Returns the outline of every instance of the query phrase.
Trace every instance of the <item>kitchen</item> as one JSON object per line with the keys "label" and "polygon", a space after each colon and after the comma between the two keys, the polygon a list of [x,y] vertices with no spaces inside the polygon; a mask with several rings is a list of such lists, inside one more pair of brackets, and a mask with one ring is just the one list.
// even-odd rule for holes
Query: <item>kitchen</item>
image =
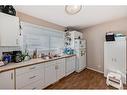
{"label": "kitchen", "polygon": [[[127,89],[126,80],[126,65],[125,42],[124,44],[120,53],[117,55],[121,54],[122,58],[121,57],[122,63],[121,61],[120,69],[114,66],[113,70],[122,72],[121,77],[118,78],[123,81],[120,87],[113,85],[112,83],[110,87],[108,83],[105,83],[109,81],[108,79],[106,82],[106,77],[111,74],[114,77],[120,74],[109,73],[108,68],[112,69],[112,65],[107,64],[108,56],[111,52],[108,52],[108,46],[107,41],[113,41],[121,39],[125,41],[125,34],[126,34],[125,30],[126,25],[125,24],[126,18],[125,11],[127,7],[116,7],[116,9],[112,7],[104,7],[102,11],[111,8],[111,14],[114,10],[119,9],[118,14],[121,13],[117,18],[116,22],[112,22],[107,25],[104,24],[105,28],[102,28],[102,31],[105,29],[103,33],[99,32],[101,29],[101,25],[96,27],[99,23],[92,27],[92,23],[90,26],[86,26],[81,29],[74,27],[69,27],[72,23],[65,22],[69,26],[65,27],[49,21],[57,18],[58,16],[51,18],[47,21],[42,19],[43,18],[47,19],[52,16],[48,15],[51,11],[48,10],[53,8],[59,12],[64,12],[64,16],[68,16],[67,20],[71,17],[73,12],[71,9],[72,6],[41,6],[1,6],[1,10],[4,7],[0,14],[0,57],[0,89],[17,89],[15,90],[24,89],[56,89],[54,88],[61,89],[114,89],[115,87],[119,89]],[[84,7],[77,6],[79,10],[73,15],[78,15],[78,14],[82,15]],[[88,7],[88,11],[95,11],[94,8],[101,9],[100,7],[93,7],[92,10]],[[8,12],[5,11],[5,7],[11,8],[12,13],[8,11]],[[67,8],[69,11],[69,7],[72,13],[70,14],[66,13]],[[118,27],[119,23],[124,25],[119,29]],[[41,9],[42,15],[36,10]],[[115,58],[111,59],[115,62],[118,60]],[[106,42],[103,40],[106,34]],[[104,64],[102,64],[103,58],[103,54],[104,56]],[[58,19],[56,22],[61,24]],[[104,48],[104,54],[101,52],[103,52],[102,48]],[[87,78],[86,84],[84,78]],[[106,33],[112,31],[114,33]],[[115,40],[111,39],[115,36]],[[115,15],[117,14],[115,13],[110,16]],[[102,46],[104,42],[105,47]],[[81,83],[78,81],[82,79]],[[103,83],[98,83],[98,81],[102,82]],[[121,29],[124,29],[123,33]],[[99,33],[102,36],[98,36]],[[102,22],[102,27],[104,26]],[[120,33],[116,31],[121,31]],[[101,76],[101,81],[99,79]],[[84,86],[82,85],[84,81]],[[71,80],[67,82],[67,80]],[[61,87],[58,85],[62,85]],[[46,13],[47,9],[49,13],[47,11]]]}

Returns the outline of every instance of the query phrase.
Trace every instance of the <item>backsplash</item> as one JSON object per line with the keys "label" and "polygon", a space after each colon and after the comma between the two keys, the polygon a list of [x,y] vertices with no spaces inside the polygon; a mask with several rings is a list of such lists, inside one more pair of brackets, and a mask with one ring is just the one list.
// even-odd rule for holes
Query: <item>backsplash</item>
{"label": "backsplash", "polygon": [[6,47],[8,46],[2,46],[4,47],[0,47],[0,58],[2,56],[2,52],[14,51],[19,50],[20,50],[20,47],[12,46]]}

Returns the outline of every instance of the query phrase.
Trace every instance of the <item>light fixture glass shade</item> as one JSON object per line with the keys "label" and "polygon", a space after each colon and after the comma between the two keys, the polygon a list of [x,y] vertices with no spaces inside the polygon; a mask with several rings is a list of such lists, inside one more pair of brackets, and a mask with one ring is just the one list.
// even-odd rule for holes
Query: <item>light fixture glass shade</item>
{"label": "light fixture glass shade", "polygon": [[77,13],[81,10],[82,6],[80,5],[67,5],[65,6],[65,10],[68,14],[72,15]]}

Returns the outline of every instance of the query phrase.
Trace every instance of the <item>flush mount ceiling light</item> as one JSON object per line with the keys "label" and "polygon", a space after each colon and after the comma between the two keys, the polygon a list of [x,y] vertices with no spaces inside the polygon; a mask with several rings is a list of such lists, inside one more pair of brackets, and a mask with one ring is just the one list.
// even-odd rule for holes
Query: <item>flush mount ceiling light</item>
{"label": "flush mount ceiling light", "polygon": [[80,5],[66,5],[65,8],[66,13],[67,13],[71,15],[77,14],[82,8],[82,6]]}

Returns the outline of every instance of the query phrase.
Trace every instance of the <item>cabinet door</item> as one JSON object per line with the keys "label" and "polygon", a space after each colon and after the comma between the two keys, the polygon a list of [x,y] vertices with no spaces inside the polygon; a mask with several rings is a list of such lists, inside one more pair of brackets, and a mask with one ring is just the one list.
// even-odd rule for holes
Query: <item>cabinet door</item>
{"label": "cabinet door", "polygon": [[[45,87],[48,86],[53,83],[56,82],[56,71],[54,63],[53,65],[48,65],[50,66],[45,67]],[[49,64],[51,63],[47,63],[45,64]]]}
{"label": "cabinet door", "polygon": [[117,72],[122,74],[124,83],[126,79],[126,41],[121,40],[121,41],[110,42],[106,42],[104,46],[104,76],[106,77],[109,71]]}
{"label": "cabinet door", "polygon": [[8,71],[0,73],[0,89],[14,89],[14,70],[10,70],[12,71]]}
{"label": "cabinet door", "polygon": [[58,80],[64,77],[65,75],[65,59],[61,59],[57,61],[57,66],[56,64],[57,72],[57,80]]}
{"label": "cabinet door", "polygon": [[110,71],[114,68],[112,64],[114,64],[114,57],[115,49],[114,51],[115,42],[105,42],[104,45],[104,76],[106,77],[109,71]]}
{"label": "cabinet door", "polygon": [[75,57],[68,57],[70,58],[66,58],[66,75],[68,75],[75,71]]}
{"label": "cabinet door", "polygon": [[116,70],[115,71],[122,74],[124,84],[126,81],[126,40],[122,40],[124,41],[117,41],[116,46],[115,44],[115,48],[114,51],[115,49],[114,58],[114,63],[113,67],[115,68],[112,68]]}
{"label": "cabinet door", "polygon": [[19,41],[18,43],[19,34],[18,36],[19,32],[19,18],[14,16],[9,15],[2,13],[0,13],[0,37],[1,43],[0,41],[0,46],[19,46]]}

